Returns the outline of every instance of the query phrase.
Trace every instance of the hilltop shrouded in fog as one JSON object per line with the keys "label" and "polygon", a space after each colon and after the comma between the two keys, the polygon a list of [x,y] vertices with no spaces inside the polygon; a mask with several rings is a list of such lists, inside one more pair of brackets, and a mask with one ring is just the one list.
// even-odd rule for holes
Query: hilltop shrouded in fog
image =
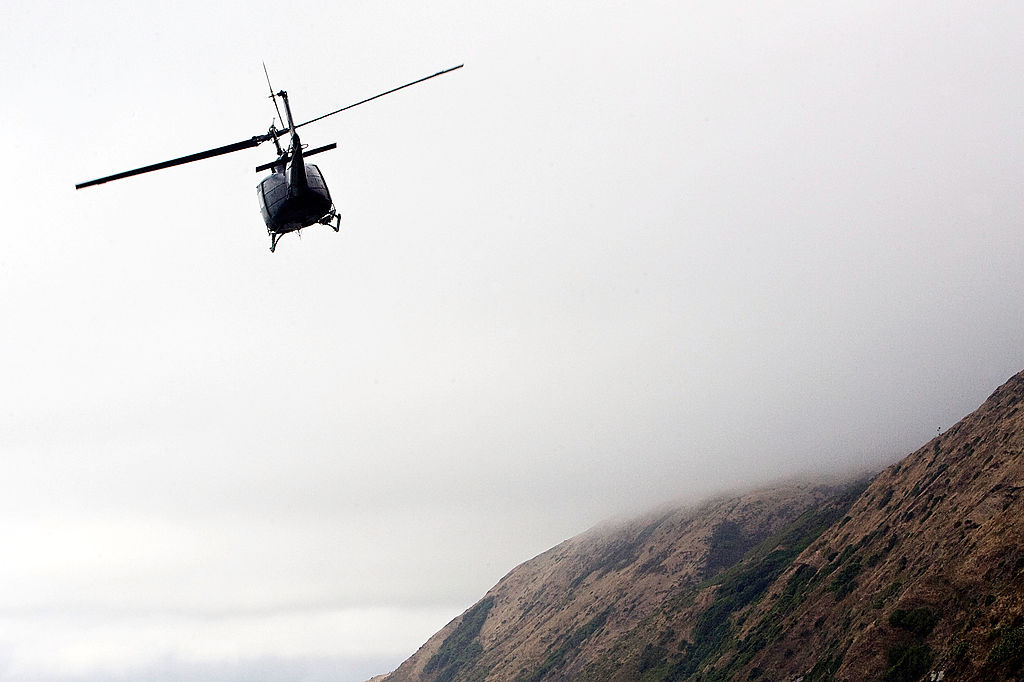
{"label": "hilltop shrouded in fog", "polygon": [[872,478],[839,485],[789,485],[664,512],[612,529],[595,529],[569,540],[514,569],[478,602],[432,638],[383,682],[597,680],[683,681],[688,680],[976,680],[1016,679],[1024,665],[1024,497],[1024,371],[999,388],[979,409],[914,453]]}

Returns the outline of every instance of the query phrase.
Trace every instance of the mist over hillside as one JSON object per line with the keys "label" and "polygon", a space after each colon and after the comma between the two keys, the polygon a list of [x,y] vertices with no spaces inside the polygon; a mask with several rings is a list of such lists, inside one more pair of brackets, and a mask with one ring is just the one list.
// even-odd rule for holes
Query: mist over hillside
{"label": "mist over hillside", "polygon": [[1019,679],[1024,662],[1024,393],[1024,371],[1003,385],[977,410],[915,452],[876,475],[839,484],[791,484],[661,512],[620,525],[594,528],[516,567],[472,607],[441,630],[385,680],[389,682],[541,682],[546,680],[675,681],[883,679],[887,681]]}

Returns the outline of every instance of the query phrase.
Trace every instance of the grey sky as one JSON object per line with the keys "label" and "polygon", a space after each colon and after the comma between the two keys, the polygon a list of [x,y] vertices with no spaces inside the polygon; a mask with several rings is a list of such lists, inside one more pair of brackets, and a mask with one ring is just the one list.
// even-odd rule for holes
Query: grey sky
{"label": "grey sky", "polygon": [[[129,3],[19,3],[2,11],[0,53],[5,69],[4,243],[0,249],[0,444],[4,465],[0,488],[0,678],[25,680],[195,676],[226,679],[299,670],[309,679],[360,679],[396,664],[519,562],[613,514],[789,475],[875,465],[907,452],[967,412],[1024,364],[1024,169],[1024,8],[1015,2],[713,3],[306,3],[288,10],[271,3],[185,2],[158,8]],[[272,118],[260,60],[301,121],[463,61],[467,68],[303,129],[306,144],[339,143],[339,150],[316,157],[343,216],[340,235],[321,228],[286,237],[272,256],[255,201],[256,166],[273,158],[270,146],[76,192],[74,183],[264,133]]]}

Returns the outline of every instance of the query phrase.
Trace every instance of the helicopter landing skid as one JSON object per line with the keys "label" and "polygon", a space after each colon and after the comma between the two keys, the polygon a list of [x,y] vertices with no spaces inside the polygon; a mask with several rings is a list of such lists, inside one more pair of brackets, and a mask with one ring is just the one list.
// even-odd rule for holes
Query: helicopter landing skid
{"label": "helicopter landing skid", "polygon": [[332,206],[331,211],[318,221],[321,224],[330,226],[336,233],[340,231],[340,214],[337,213],[336,209]]}
{"label": "helicopter landing skid", "polygon": [[[331,211],[316,222],[319,224],[330,226],[336,233],[340,231],[340,215],[332,205]],[[276,246],[281,237],[288,232],[275,232],[268,229],[271,239],[271,243],[270,252],[275,252]],[[297,230],[290,230],[297,232],[301,237],[301,229]]]}

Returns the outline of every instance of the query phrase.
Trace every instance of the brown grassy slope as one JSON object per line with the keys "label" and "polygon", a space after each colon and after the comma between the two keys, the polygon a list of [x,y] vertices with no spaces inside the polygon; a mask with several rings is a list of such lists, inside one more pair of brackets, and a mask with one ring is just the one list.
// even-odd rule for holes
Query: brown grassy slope
{"label": "brown grassy slope", "polygon": [[737,497],[718,499],[697,508],[676,509],[616,527],[599,527],[567,541],[512,570],[479,603],[440,631],[388,678],[388,682],[485,679],[493,681],[534,678],[561,679],[574,676],[672,598],[691,590],[710,574],[736,562],[751,547],[838,492],[836,485],[793,484]]}
{"label": "brown grassy slope", "polygon": [[678,509],[615,528],[596,529],[568,541],[513,570],[475,606],[449,624],[388,678],[388,682],[483,680],[642,680],[860,680],[917,681],[941,672],[944,680],[1024,680],[1024,408],[1023,372],[998,389],[978,410],[910,456],[859,487],[791,486],[712,502],[697,510]]}
{"label": "brown grassy slope", "polygon": [[[847,521],[828,530],[796,560],[747,618],[741,637],[749,637],[761,621],[774,620],[780,635],[744,668],[744,680],[757,670],[775,679],[831,668],[836,680],[889,679],[920,679],[918,672],[944,671],[946,680],[1016,679],[1024,662],[1022,627],[1024,621],[1024,371],[999,388],[978,410],[901,462],[883,471],[850,510]],[[799,584],[798,569],[805,576],[818,571],[788,603],[782,598],[788,584]],[[720,657],[719,667],[736,654],[735,650]]]}

